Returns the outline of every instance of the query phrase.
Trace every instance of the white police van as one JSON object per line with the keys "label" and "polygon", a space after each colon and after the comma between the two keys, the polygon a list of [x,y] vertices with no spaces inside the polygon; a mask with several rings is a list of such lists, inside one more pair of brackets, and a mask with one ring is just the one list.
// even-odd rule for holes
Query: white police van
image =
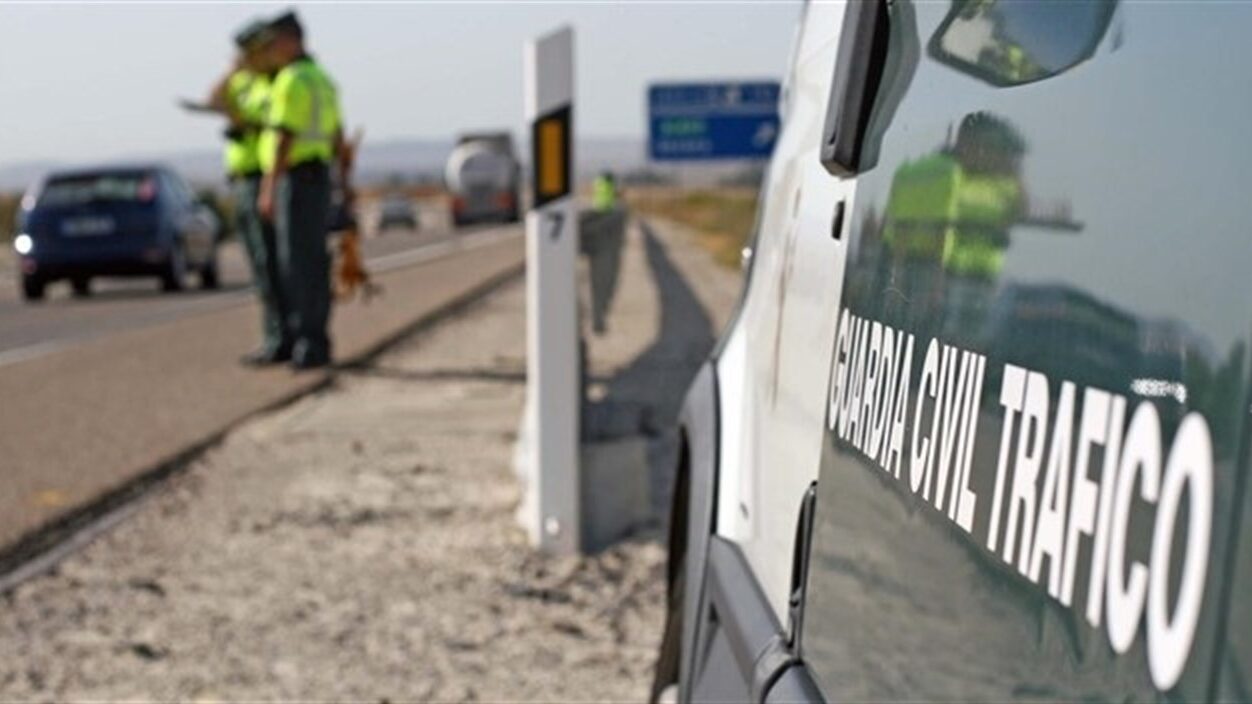
{"label": "white police van", "polygon": [[1248,481],[1252,434],[1252,309],[1245,294],[1252,265],[1252,41],[1252,4],[1005,0],[809,2],[804,9],[782,97],[783,129],[768,169],[741,309],[690,390],[682,416],[683,449],[672,522],[668,618],[653,696],[692,701],[1252,700],[1252,535]]}

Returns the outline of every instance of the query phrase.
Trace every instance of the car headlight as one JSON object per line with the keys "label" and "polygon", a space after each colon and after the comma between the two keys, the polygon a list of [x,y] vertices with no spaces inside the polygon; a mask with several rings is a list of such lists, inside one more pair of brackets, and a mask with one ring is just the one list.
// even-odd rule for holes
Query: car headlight
{"label": "car headlight", "polygon": [[14,248],[19,255],[28,255],[33,251],[34,245],[34,239],[28,234],[22,233],[17,235],[13,242]]}

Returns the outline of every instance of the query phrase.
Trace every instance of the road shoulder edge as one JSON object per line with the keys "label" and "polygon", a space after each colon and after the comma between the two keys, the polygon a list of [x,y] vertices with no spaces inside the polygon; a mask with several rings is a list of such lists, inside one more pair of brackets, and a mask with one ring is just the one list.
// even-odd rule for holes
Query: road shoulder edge
{"label": "road shoulder edge", "polygon": [[8,545],[0,548],[0,595],[8,593],[25,581],[50,571],[62,560],[80,550],[142,508],[142,503],[153,492],[189,469],[197,459],[222,442],[230,433],[253,419],[286,407],[309,395],[334,386],[340,370],[348,371],[365,366],[393,347],[466,310],[525,273],[525,260],[499,271],[466,291],[453,297],[339,363],[272,401],[244,413],[205,434],[185,447],[148,467],[137,470],[130,479],[39,527],[27,532]]}

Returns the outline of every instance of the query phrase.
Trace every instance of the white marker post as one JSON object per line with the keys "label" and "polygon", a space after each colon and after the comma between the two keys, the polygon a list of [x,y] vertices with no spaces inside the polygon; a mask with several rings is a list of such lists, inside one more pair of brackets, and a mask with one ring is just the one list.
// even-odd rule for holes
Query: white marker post
{"label": "white marker post", "polygon": [[519,513],[534,545],[549,553],[570,554],[580,550],[580,490],[578,456],[580,401],[576,286],[575,279],[578,232],[574,195],[572,102],[574,69],[572,28],[565,27],[527,43],[524,52],[526,117],[530,125],[533,205],[527,216],[527,409],[528,440],[522,458],[529,494]]}

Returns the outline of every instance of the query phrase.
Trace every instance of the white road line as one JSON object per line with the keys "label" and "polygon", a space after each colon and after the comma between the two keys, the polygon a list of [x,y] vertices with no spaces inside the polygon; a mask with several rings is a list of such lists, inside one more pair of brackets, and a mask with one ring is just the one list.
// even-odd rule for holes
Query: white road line
{"label": "white road line", "polygon": [[[520,231],[512,228],[495,228],[463,237],[457,235],[409,250],[367,259],[367,263],[373,273],[388,272],[439,258],[454,253],[474,250],[520,235]],[[60,352],[97,338],[103,334],[98,333],[64,338],[21,347],[0,351],[0,367],[27,361]],[[189,303],[178,312],[203,312],[223,309],[249,302],[253,296],[252,288],[211,296]],[[183,317],[179,315],[164,323]],[[148,326],[141,325],[133,330]]]}
{"label": "white road line", "polygon": [[47,355],[61,350],[67,347],[72,343],[74,339],[66,339],[39,343],[23,347],[16,348],[0,352],[0,367]]}
{"label": "white road line", "polygon": [[367,261],[374,272],[385,272],[441,257],[453,252],[474,250],[518,235],[520,231],[509,228],[495,228],[466,236],[455,236],[414,249],[374,258]]}

